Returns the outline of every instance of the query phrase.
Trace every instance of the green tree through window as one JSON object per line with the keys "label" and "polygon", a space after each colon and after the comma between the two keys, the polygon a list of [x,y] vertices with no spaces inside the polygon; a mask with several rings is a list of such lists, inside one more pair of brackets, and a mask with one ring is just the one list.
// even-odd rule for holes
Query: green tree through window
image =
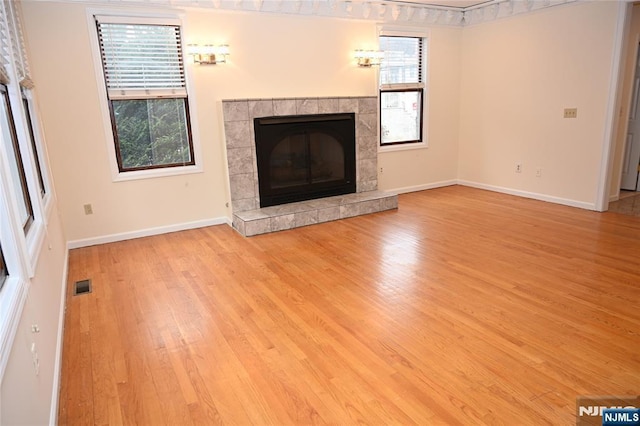
{"label": "green tree through window", "polygon": [[112,102],[114,119],[117,130],[121,167],[125,169],[134,169],[152,166],[173,165],[184,165],[190,163],[192,157],[188,132],[186,107],[184,99],[151,99],[147,100],[120,100]]}

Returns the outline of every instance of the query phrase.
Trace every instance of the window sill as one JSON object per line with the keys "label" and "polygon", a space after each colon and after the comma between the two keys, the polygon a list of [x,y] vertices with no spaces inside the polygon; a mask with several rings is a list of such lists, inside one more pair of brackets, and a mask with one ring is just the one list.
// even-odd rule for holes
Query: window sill
{"label": "window sill", "polygon": [[199,173],[203,172],[202,167],[198,165],[192,165],[194,166],[175,167],[145,170],[126,172],[118,172],[114,174],[113,179],[114,182],[126,181],[155,178],[171,176]]}
{"label": "window sill", "polygon": [[427,142],[417,142],[416,143],[396,144],[394,145],[378,146],[378,153],[410,150],[424,149],[428,148]]}

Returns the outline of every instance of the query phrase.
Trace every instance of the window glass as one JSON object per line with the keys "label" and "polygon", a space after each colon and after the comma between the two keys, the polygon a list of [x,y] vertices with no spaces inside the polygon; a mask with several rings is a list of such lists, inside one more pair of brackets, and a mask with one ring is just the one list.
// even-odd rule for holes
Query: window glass
{"label": "window glass", "polygon": [[412,83],[420,83],[423,81],[422,70],[422,58],[423,42],[422,38],[410,37],[400,37],[382,36],[380,39],[380,49],[384,51],[384,58],[382,61],[380,69],[380,81],[381,85],[389,84]]}
{"label": "window glass", "polygon": [[381,132],[382,144],[389,144],[403,142],[420,141],[421,137],[422,119],[421,115],[422,107],[422,89],[416,90],[388,91],[381,92],[381,120],[382,126]]}
{"label": "window glass", "polygon": [[191,134],[180,30],[178,25],[151,25],[102,22],[96,17],[103,68],[109,103],[118,166],[121,172],[156,168],[195,165]]}
{"label": "window glass", "polygon": [[121,169],[130,170],[154,166],[181,165],[190,164],[193,157],[189,141],[187,106],[186,99],[147,99],[143,100],[112,100],[113,118],[118,136],[117,140],[120,156],[119,161]]}

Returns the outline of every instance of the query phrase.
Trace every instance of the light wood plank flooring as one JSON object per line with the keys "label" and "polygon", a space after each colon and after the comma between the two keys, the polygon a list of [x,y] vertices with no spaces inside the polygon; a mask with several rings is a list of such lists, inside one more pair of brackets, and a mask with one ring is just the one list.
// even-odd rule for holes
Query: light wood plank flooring
{"label": "light wood plank flooring", "polygon": [[[400,209],[245,239],[225,225],[80,249],[71,251],[59,415],[61,425],[322,424],[532,424],[575,425],[575,402],[578,395],[634,395],[640,390],[640,218],[610,213],[603,214],[468,188],[454,186],[400,196]],[[93,293],[71,297],[72,282],[91,277]]]}
{"label": "light wood plank flooring", "polygon": [[620,213],[629,215],[638,216],[640,217],[640,192],[625,191],[621,191],[620,197],[618,201],[613,202],[609,203],[608,208],[610,212]]}

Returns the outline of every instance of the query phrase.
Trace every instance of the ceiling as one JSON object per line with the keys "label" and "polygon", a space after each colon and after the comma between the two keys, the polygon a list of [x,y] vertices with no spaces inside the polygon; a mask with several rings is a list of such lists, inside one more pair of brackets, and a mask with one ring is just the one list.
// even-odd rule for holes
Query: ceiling
{"label": "ceiling", "polygon": [[495,3],[495,0],[387,0],[387,2],[391,3],[414,4],[424,6],[432,6],[463,9],[470,7],[476,6],[487,3],[485,4]]}

